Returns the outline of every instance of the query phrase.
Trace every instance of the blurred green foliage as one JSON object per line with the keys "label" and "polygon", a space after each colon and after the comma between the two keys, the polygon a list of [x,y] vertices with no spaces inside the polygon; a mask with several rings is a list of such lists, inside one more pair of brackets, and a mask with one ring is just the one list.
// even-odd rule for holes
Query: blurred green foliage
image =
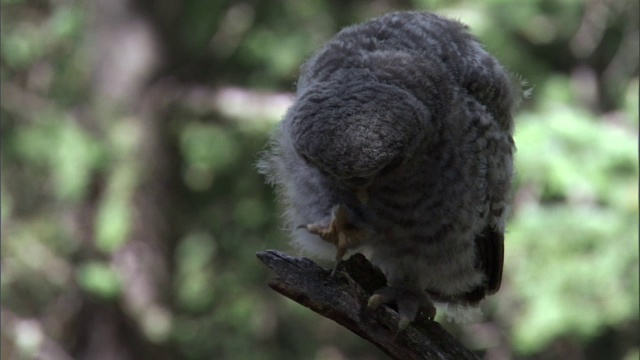
{"label": "blurred green foliage", "polygon": [[106,264],[97,261],[93,261],[79,266],[77,270],[78,283],[84,288],[91,293],[114,300],[120,294],[121,282],[117,274],[109,268]]}
{"label": "blurred green foliage", "polygon": [[[394,9],[427,9],[462,20],[505,65],[534,85],[533,97],[524,101],[516,120],[517,172],[513,214],[508,226],[504,288],[486,303],[484,323],[499,328],[499,340],[481,340],[477,328],[449,325],[465,342],[490,359],[494,347],[504,349],[503,359],[596,359],[595,343],[615,358],[631,358],[638,353],[638,266],[638,3],[633,1],[534,0],[530,1],[294,1],[124,1],[153,22],[155,35],[163,43],[162,62],[131,107],[100,95],[96,70],[99,63],[95,1],[2,0],[0,56],[1,105],[0,112],[2,256],[1,266],[2,358],[38,358],[45,337],[73,357],[80,354],[87,307],[95,303],[116,309],[142,334],[136,341],[165,349],[170,359],[372,359],[385,357],[363,340],[268,290],[269,273],[255,258],[255,252],[269,247],[292,251],[280,226],[280,212],[273,192],[255,170],[255,162],[268,140],[268,133],[285,109],[301,63],[342,27]],[[152,127],[146,127],[140,108],[146,108],[150,84],[171,78],[187,100],[164,107]],[[148,226],[159,233],[171,231],[165,243],[153,243],[133,257],[124,250],[140,237],[139,220],[160,213],[171,215]],[[140,196],[155,189],[144,180],[175,176],[179,181],[164,188],[173,201],[139,205]],[[146,272],[165,276],[154,303],[130,301],[130,290],[154,288],[152,283],[138,283]],[[145,153],[143,144],[160,142],[177,157],[168,173],[147,173],[149,169],[171,156]],[[167,253],[164,271],[147,259],[154,250]],[[557,343],[573,349],[571,354],[556,350]],[[597,343],[606,334],[616,335],[612,341]],[[149,129],[162,129],[161,136]]]}
{"label": "blurred green foliage", "polygon": [[539,201],[524,201],[520,204],[509,226],[508,268],[522,300],[527,304],[516,325],[514,335],[523,350],[533,351],[560,334],[569,333],[592,336],[606,326],[638,317],[638,247],[637,136],[625,130],[599,122],[587,113],[559,105],[556,110],[548,113],[522,115],[516,140],[521,150],[517,160],[520,186],[538,197]]}

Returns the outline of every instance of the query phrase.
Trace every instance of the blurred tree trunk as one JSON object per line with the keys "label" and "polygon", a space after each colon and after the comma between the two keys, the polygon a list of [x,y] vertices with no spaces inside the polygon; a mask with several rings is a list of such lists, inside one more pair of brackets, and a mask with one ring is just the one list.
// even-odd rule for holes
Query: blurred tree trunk
{"label": "blurred tree trunk", "polygon": [[79,209],[77,219],[88,256],[103,257],[105,244],[99,244],[98,234],[99,210],[114,194],[116,174],[121,171],[133,173],[126,200],[129,211],[128,228],[121,244],[113,248],[107,260],[122,280],[122,290],[119,301],[107,301],[84,295],[83,304],[77,320],[79,328],[74,358],[96,360],[171,359],[171,355],[161,345],[169,334],[172,312],[170,308],[171,266],[173,249],[177,235],[179,207],[176,202],[180,197],[175,193],[180,190],[179,154],[170,130],[171,116],[169,102],[170,84],[162,81],[166,74],[158,74],[165,58],[163,41],[148,14],[138,13],[139,5],[135,0],[97,0],[93,9],[93,52],[95,59],[89,120],[89,127],[100,129],[107,140],[111,157],[108,168],[95,176],[93,196],[88,197]]}

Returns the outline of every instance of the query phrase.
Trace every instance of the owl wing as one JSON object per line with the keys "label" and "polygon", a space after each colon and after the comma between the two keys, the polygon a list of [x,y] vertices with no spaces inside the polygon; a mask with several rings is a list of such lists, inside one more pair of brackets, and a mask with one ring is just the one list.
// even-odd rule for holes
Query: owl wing
{"label": "owl wing", "polygon": [[501,283],[503,269],[504,251],[504,234],[498,230],[494,229],[489,225],[482,234],[475,239],[479,266],[485,274],[487,281],[484,293],[491,295],[495,293],[499,290]]}
{"label": "owl wing", "polygon": [[504,224],[506,220],[513,169],[513,154],[515,147],[512,136],[513,126],[513,120],[511,112],[514,106],[514,100],[517,96],[510,77],[494,57],[490,56],[477,42],[471,41],[469,48],[474,56],[469,56],[470,61],[466,64],[467,71],[461,79],[460,84],[479,106],[474,113],[485,113],[487,121],[484,125],[491,129],[492,136],[486,137],[487,185],[489,208],[489,220],[487,226],[475,239],[479,266],[485,274],[487,281],[486,285],[467,294],[472,298],[480,300],[486,295],[495,294],[500,288],[503,270],[504,252]]}
{"label": "owl wing", "polygon": [[501,283],[503,268],[504,244],[504,234],[488,226],[483,233],[475,237],[478,264],[475,265],[484,272],[487,280],[486,284],[477,287],[461,295],[455,299],[442,298],[447,301],[461,300],[470,304],[477,304],[487,296],[495,293],[499,290]]}
{"label": "owl wing", "polygon": [[508,208],[511,183],[513,172],[513,154],[515,147],[509,128],[504,128],[500,122],[500,118],[511,124],[511,114],[497,111],[497,116],[484,110],[491,107],[475,98],[476,102],[467,102],[471,106],[477,106],[473,112],[477,114],[483,114],[481,124],[490,130],[486,131],[492,136],[485,136],[485,147],[479,151],[486,161],[485,203],[488,211],[487,222],[483,230],[476,235],[475,242],[477,261],[477,267],[485,274],[486,283],[463,296],[469,302],[478,302],[488,295],[496,293],[500,288],[503,271],[504,251],[504,231]]}
{"label": "owl wing", "polygon": [[504,253],[504,231],[509,205],[510,191],[513,172],[513,153],[515,149],[511,135],[507,132],[503,132],[500,140],[493,139],[488,142],[493,149],[493,156],[489,157],[487,182],[489,186],[489,220],[483,232],[476,239],[477,254],[480,265],[486,276],[487,281],[485,290],[488,295],[496,293],[500,288],[503,271]]}
{"label": "owl wing", "polygon": [[[495,125],[494,129],[495,135],[488,138],[487,145],[487,192],[489,209],[488,221],[483,231],[476,236],[475,241],[479,269],[483,271],[486,277],[486,283],[482,290],[483,295],[490,295],[496,293],[500,288],[503,271],[504,253],[504,230],[509,205],[509,198],[513,168],[513,156],[514,146],[511,134]],[[503,116],[510,119],[510,113]]]}

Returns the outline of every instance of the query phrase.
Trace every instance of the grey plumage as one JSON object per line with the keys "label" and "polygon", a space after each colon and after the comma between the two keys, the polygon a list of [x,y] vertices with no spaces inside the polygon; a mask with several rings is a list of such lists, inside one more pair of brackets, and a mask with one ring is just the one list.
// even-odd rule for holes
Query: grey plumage
{"label": "grey plumage", "polygon": [[260,168],[278,188],[286,209],[286,217],[294,245],[314,255],[327,257],[345,250],[361,251],[386,274],[390,285],[371,299],[370,306],[395,300],[406,323],[414,318],[418,305],[430,310],[431,300],[472,306],[499,289],[502,275],[503,240],[513,168],[512,111],[518,95],[510,77],[499,63],[469,34],[465,25],[429,13],[396,12],[342,30],[302,67],[295,100],[273,137],[271,147],[260,163]]}

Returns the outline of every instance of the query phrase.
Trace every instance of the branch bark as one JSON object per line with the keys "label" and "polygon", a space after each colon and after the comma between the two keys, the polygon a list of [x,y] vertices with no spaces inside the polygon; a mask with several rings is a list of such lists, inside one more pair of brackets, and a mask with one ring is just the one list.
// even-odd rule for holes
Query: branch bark
{"label": "branch bark", "polygon": [[386,279],[380,270],[376,268],[361,254],[356,254],[341,263],[335,275],[330,277],[331,272],[320,267],[307,258],[296,258],[275,250],[257,252],[258,258],[275,272],[276,276],[268,283],[272,289],[325,317],[330,318],[378,347],[393,358],[405,360],[424,359],[446,359],[479,360],[476,356],[451,335],[438,323],[424,318],[419,315],[415,322],[399,334],[397,328],[399,317],[396,312],[383,305],[374,311],[367,310],[367,301],[372,292],[386,284]]}

